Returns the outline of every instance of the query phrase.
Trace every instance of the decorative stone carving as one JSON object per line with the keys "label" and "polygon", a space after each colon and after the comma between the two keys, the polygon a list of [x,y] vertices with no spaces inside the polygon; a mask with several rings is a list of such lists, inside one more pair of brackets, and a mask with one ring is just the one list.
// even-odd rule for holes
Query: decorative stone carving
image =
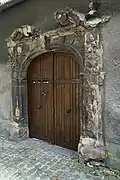
{"label": "decorative stone carving", "polygon": [[94,28],[95,27],[100,24],[103,24],[107,22],[111,19],[111,16],[103,16],[100,18],[96,18],[86,21],[84,25],[84,26],[88,27],[86,26]]}
{"label": "decorative stone carving", "polygon": [[19,56],[22,52],[22,47],[18,46],[17,49],[17,53]]}
{"label": "decorative stone carving", "polygon": [[98,16],[98,11],[101,3],[99,2],[101,1],[96,0],[92,0],[89,4],[89,11],[85,17],[86,17],[86,20],[88,20],[92,18],[94,18]]}
{"label": "decorative stone carving", "polygon": [[78,13],[80,12],[75,11],[72,9],[68,7],[64,9],[60,9],[58,10],[54,13],[54,17],[57,23],[61,25],[62,27],[67,26],[68,26],[72,25],[77,26],[81,24],[83,24],[83,23],[85,20],[85,15],[82,13]]}
{"label": "decorative stone carving", "polygon": [[[107,16],[97,17],[97,10],[93,9],[95,10],[92,9],[94,7],[91,7],[91,10],[87,15],[85,15],[82,13],[76,11],[71,8],[67,7],[66,8],[57,10],[54,14],[54,18],[59,25],[63,27],[70,26],[77,26],[81,25],[85,27],[95,27],[99,24],[102,24],[108,22],[110,20],[111,16]],[[91,17],[93,18],[90,18]]]}
{"label": "decorative stone carving", "polygon": [[[41,34],[41,30],[38,30],[40,29],[33,27],[35,26],[26,25],[24,25],[19,28],[14,30],[14,31],[11,35],[7,40],[7,44],[8,50],[10,56],[14,56],[12,55],[15,54],[15,51],[13,50],[16,50],[16,53],[18,53],[20,55],[22,51],[22,47],[23,41],[20,45],[19,47],[18,45],[19,43],[22,39],[27,38],[31,38],[29,37],[35,38],[36,36],[40,36]],[[16,49],[15,48],[17,44],[17,49]]]}
{"label": "decorative stone carving", "polygon": [[99,76],[98,77],[98,85],[101,86],[104,84],[104,81],[106,73],[104,72],[100,72]]}
{"label": "decorative stone carving", "polygon": [[18,96],[17,98],[15,111],[15,117],[18,122],[20,118],[20,111],[18,103]]}
{"label": "decorative stone carving", "polygon": [[21,27],[21,28],[16,29],[12,34],[10,37],[12,40],[13,41],[18,41],[22,39],[23,38],[33,36],[37,36],[41,34],[40,31],[41,33],[41,31],[33,26],[28,25],[24,25],[22,26]]}
{"label": "decorative stone carving", "polygon": [[[9,56],[11,57],[11,67],[14,68],[16,63],[17,63],[19,57],[21,60],[25,56],[27,57],[29,55],[29,51],[32,51],[32,47],[33,49],[35,42],[36,44],[36,39],[39,38],[42,40],[40,41],[44,43],[42,44],[41,42],[41,44],[43,47],[43,49],[45,45],[44,41],[45,41],[43,36],[41,36],[41,30],[37,28],[36,28],[33,26],[28,25],[24,25],[19,28],[14,30],[14,31],[11,35],[7,40],[7,44]],[[29,44],[26,43],[27,41],[28,38],[30,42],[31,41],[30,43],[29,41]],[[15,73],[17,73],[16,71]]]}

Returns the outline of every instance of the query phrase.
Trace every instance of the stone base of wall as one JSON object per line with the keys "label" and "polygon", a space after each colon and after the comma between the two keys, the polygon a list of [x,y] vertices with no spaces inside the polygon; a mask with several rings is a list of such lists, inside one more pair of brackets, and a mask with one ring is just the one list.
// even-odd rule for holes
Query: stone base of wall
{"label": "stone base of wall", "polygon": [[14,141],[19,141],[24,140],[28,138],[29,138],[29,134],[28,127],[24,125],[25,126],[21,125],[23,126],[17,124],[16,122],[12,122],[11,124],[10,131],[10,135],[8,139]]}
{"label": "stone base of wall", "polygon": [[15,122],[5,121],[1,121],[0,124],[0,137],[3,138],[13,141],[18,142],[26,139],[29,138],[29,134],[28,127],[24,125],[25,126],[21,126],[19,125]]}

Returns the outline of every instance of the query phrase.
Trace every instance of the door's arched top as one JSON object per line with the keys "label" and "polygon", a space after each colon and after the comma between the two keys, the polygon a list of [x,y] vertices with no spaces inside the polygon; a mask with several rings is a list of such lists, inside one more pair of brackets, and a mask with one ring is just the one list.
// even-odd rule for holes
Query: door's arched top
{"label": "door's arched top", "polygon": [[38,29],[32,26],[22,26],[22,27],[16,30],[10,37],[7,42],[8,49],[10,60],[11,58],[11,64],[12,70],[13,72],[17,70],[16,74],[17,74],[19,80],[21,81],[22,78],[25,78],[28,66],[32,60],[33,59],[39,55],[40,55],[46,52],[55,51],[70,53],[71,53],[76,56],[76,60],[81,66],[81,70],[83,70],[83,56],[82,58],[84,47],[84,28],[80,26],[75,28],[68,28],[58,29],[51,31],[50,31],[43,33]]}

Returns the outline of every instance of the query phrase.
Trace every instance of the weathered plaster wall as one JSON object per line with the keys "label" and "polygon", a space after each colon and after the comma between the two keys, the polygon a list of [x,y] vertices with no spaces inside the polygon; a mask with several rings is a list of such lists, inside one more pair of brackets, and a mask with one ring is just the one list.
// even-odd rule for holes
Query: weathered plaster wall
{"label": "weathered plaster wall", "polygon": [[105,129],[106,139],[110,144],[110,148],[113,153],[113,157],[109,158],[111,159],[111,163],[114,167],[119,168],[120,168],[120,23],[119,18],[120,20],[120,15],[119,13],[115,13],[112,18],[110,22],[103,28],[103,33],[102,31],[103,36],[104,54],[104,71],[106,72],[105,91],[105,113],[104,111],[105,119]]}
{"label": "weathered plaster wall", "polygon": [[11,84],[10,69],[10,65],[8,62],[4,64],[0,64],[0,136],[1,136],[5,137],[9,135],[10,122],[11,110]]}

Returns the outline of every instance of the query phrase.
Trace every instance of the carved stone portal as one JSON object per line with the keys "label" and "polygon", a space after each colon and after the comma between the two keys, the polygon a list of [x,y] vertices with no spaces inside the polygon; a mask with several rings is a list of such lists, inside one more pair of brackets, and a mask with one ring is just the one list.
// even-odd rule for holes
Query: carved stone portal
{"label": "carved stone portal", "polygon": [[[7,40],[7,44],[9,56],[11,64],[12,77],[12,100],[13,112],[12,123],[13,127],[10,133],[10,138],[17,140],[29,137],[28,128],[27,95],[27,81],[26,76],[28,67],[33,58],[43,53],[53,51],[69,52],[75,55],[77,61],[80,65],[82,73],[83,81],[83,97],[82,112],[82,116],[80,120],[82,130],[80,136],[84,136],[89,137],[91,133],[97,140],[102,139],[103,132],[102,125],[103,121],[102,116],[102,105],[103,93],[104,77],[105,73],[103,71],[103,61],[102,57],[103,49],[100,40],[100,28],[98,20],[95,28],[86,28],[85,24],[90,24],[90,22],[86,22],[83,24],[77,23],[76,27],[66,23],[65,27],[60,28],[50,31],[43,33],[38,29],[34,27],[27,25],[21,27],[15,30],[12,34]],[[77,17],[78,23],[83,21]],[[55,16],[58,17],[59,15],[56,11]],[[77,16],[74,12],[73,15]],[[67,15],[64,17],[68,17],[68,13]]]}

